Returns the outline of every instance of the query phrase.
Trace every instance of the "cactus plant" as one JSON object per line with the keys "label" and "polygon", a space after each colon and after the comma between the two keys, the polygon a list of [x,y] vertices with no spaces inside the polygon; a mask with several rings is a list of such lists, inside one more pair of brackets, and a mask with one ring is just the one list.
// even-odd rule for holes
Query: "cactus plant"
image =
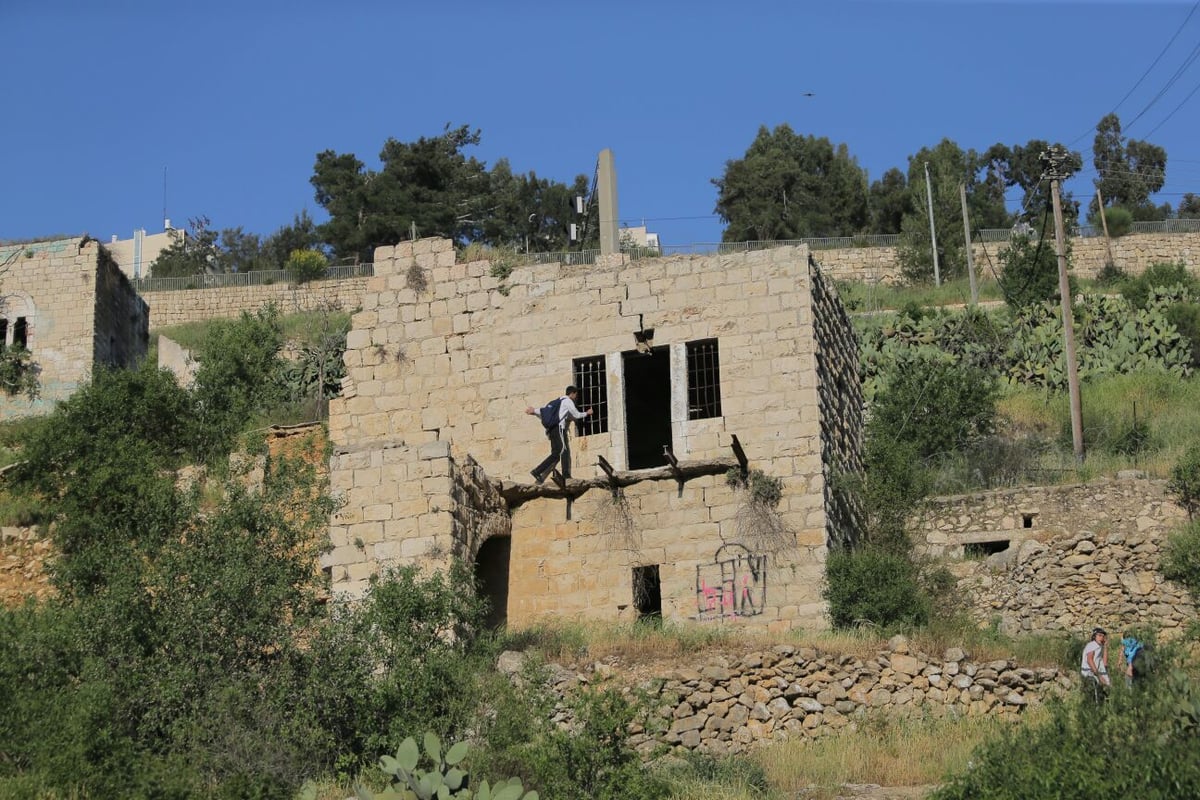
{"label": "cactus plant", "polygon": [[478,800],[538,800],[537,792],[525,792],[520,778],[511,778],[492,785],[484,779],[474,793],[469,786],[467,773],[459,767],[470,748],[466,742],[455,743],[444,752],[439,737],[430,731],[423,736],[424,757],[431,764],[429,769],[421,769],[422,752],[414,738],[408,737],[400,744],[394,756],[385,754],[380,760],[380,767],[392,778],[389,787],[377,795],[364,788],[358,788],[358,800]]}

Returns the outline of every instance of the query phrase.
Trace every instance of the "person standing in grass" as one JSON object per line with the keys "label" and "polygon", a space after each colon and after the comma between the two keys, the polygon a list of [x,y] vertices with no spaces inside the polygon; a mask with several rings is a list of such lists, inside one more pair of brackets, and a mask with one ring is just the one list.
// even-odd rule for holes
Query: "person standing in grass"
{"label": "person standing in grass", "polygon": [[1084,687],[1090,691],[1096,702],[1103,702],[1111,686],[1107,668],[1107,633],[1103,628],[1097,627],[1093,629],[1091,639],[1084,648],[1081,661],[1081,673],[1084,683]]}

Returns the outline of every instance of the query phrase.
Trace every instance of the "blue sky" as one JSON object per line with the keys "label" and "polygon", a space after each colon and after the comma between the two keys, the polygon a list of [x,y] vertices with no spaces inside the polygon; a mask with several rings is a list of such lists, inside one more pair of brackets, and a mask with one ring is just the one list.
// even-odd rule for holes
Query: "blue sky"
{"label": "blue sky", "polygon": [[354,153],[373,167],[388,136],[405,141],[438,134],[448,122],[482,129],[482,144],[470,151],[489,165],[506,156],[515,170],[569,182],[577,173],[592,174],[601,148],[615,151],[621,220],[657,231],[667,245],[719,241],[722,225],[712,211],[724,162],[742,156],[761,125],[790,124],[794,130],[844,143],[873,179],[947,136],[965,149],[1043,139],[1062,141],[1085,155],[1085,172],[1068,187],[1085,200],[1091,195],[1091,131],[1103,115],[1116,109],[1129,137],[1162,145],[1168,153],[1167,184],[1158,200],[1176,205],[1184,192],[1200,192],[1200,65],[1187,63],[1200,45],[1200,13],[1194,0],[1123,2],[916,2],[892,0],[626,2],[368,1],[227,2],[0,0],[5,57],[2,74],[0,240],[64,234],[129,237],[134,229],[161,230],[164,204],[174,225],[203,213],[215,225],[269,234],[303,209],[324,220],[309,183],[315,155],[324,149]]}

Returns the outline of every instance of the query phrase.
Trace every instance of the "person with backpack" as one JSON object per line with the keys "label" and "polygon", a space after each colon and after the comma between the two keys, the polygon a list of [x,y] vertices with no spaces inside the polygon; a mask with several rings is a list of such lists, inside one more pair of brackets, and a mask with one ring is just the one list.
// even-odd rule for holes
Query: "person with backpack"
{"label": "person with backpack", "polygon": [[1125,663],[1125,681],[1127,686],[1132,686],[1136,680],[1139,684],[1147,673],[1147,661],[1148,645],[1137,638],[1133,632],[1126,631],[1121,641],[1123,658]]}
{"label": "person with backpack", "polygon": [[561,474],[564,480],[570,478],[571,464],[567,428],[567,420],[579,420],[591,415],[593,410],[580,411],[575,405],[580,390],[574,385],[567,385],[564,395],[539,409],[527,407],[524,413],[540,417],[551,445],[551,452],[531,473],[536,483],[540,485],[561,460],[562,466]]}
{"label": "person with backpack", "polygon": [[1091,639],[1084,648],[1081,661],[1081,673],[1085,689],[1089,690],[1095,702],[1103,702],[1106,698],[1111,685],[1107,669],[1107,633],[1103,628],[1097,627],[1093,629]]}

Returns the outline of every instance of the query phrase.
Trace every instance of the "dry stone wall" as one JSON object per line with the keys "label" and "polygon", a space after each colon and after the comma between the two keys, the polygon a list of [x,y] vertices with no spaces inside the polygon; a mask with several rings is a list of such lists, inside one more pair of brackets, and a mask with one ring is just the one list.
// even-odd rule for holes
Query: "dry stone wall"
{"label": "dry stone wall", "polygon": [[1118,632],[1132,626],[1156,625],[1168,639],[1197,617],[1195,601],[1184,588],[1161,577],[1157,563],[1169,532],[1186,518],[1183,510],[1166,494],[1164,481],[1124,478],[1071,486],[1026,488],[942,498],[933,501],[920,524],[928,553],[956,558],[977,554],[954,565],[959,581],[959,594],[980,624],[996,622],[1007,633],[1085,633],[1097,624]]}
{"label": "dry stone wall", "polygon": [[[489,537],[510,537],[506,609],[509,622],[521,624],[547,615],[628,619],[645,610],[646,596],[635,596],[634,575],[654,575],[662,613],[668,619],[733,622],[772,629],[827,625],[820,591],[828,533],[816,345],[807,249],[793,248],[711,257],[684,256],[628,262],[620,256],[589,266],[540,265],[517,268],[501,284],[488,261],[459,264],[448,240],[422,240],[376,250],[375,267],[347,340],[345,394],[331,402],[332,482],[346,503],[330,525],[332,550],[326,559],[335,591],[352,598],[365,591],[370,576],[393,564],[445,565],[451,557],[473,561]],[[641,480],[616,492],[591,489],[569,503],[560,496],[535,497],[513,509],[508,527],[498,518],[485,482],[497,491],[532,482],[527,475],[548,449],[542,426],[523,411],[559,395],[573,377],[575,359],[601,364],[607,430],[572,439],[576,478],[599,478],[598,455],[623,473],[631,473],[630,419],[651,403],[666,423],[659,432],[682,464],[733,462],[732,435],[737,434],[752,467],[783,480],[783,498],[766,516],[720,474],[680,480]],[[687,343],[712,340],[719,354],[720,416],[696,419],[690,399]],[[656,359],[662,384],[630,386],[630,360]],[[635,334],[652,333],[653,356],[638,352]],[[836,447],[850,449],[851,420],[828,428],[847,439]]]}
{"label": "dry stone wall", "polygon": [[[694,751],[718,756],[745,752],[771,739],[815,739],[882,714],[958,715],[1015,717],[1025,709],[1072,690],[1072,680],[1055,667],[1025,668],[1011,660],[973,661],[961,648],[950,648],[938,656],[912,650],[904,637],[894,637],[887,649],[867,658],[821,652],[813,648],[783,644],[735,655],[709,655],[693,668],[672,669],[638,685],[647,696],[652,710],[646,723],[635,727],[629,742],[646,755],[665,745],[677,751]],[[598,663],[582,673],[555,666],[549,670],[553,687],[560,697],[614,673],[610,666]],[[523,661],[518,653],[504,653],[499,667],[515,677]],[[570,716],[560,709],[558,722],[570,726]]]}
{"label": "dry stone wall", "polygon": [[[1131,234],[1111,240],[1112,262],[1129,274],[1139,274],[1154,263],[1182,263],[1193,272],[1200,272],[1200,233],[1158,233],[1154,234]],[[814,253],[823,270],[832,280],[896,283],[902,279],[895,246],[819,250]],[[1108,260],[1108,252],[1103,237],[1071,238],[1071,254],[1072,272],[1079,277],[1094,278]],[[974,243],[972,253],[978,274],[984,275],[1002,271],[999,253],[1007,247],[1007,243]]]}

